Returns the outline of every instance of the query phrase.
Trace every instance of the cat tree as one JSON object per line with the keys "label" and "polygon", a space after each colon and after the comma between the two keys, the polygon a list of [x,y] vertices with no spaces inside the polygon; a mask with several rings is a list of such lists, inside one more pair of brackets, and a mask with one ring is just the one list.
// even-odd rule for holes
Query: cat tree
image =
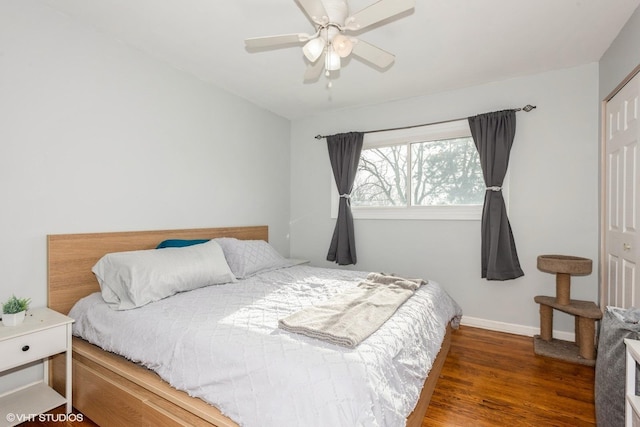
{"label": "cat tree", "polygon": [[[571,276],[589,275],[592,271],[592,260],[580,257],[561,255],[540,255],[537,259],[537,266],[539,270],[556,275],[556,296],[537,296],[533,299],[540,305],[540,335],[534,336],[534,352],[537,354],[591,366],[595,366],[595,321],[602,318],[602,312],[595,303],[588,301],[574,300],[570,299]],[[575,316],[575,343],[554,339],[552,335],[553,325],[553,309]]]}

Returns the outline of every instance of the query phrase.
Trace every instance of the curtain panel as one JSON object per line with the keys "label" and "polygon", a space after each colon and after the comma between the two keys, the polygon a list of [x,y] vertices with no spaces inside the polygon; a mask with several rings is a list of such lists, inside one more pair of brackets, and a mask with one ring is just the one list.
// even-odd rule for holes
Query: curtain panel
{"label": "curtain panel", "polygon": [[338,215],[334,231],[327,256],[327,261],[333,261],[340,265],[356,264],[357,260],[353,219],[350,203],[350,194],[352,190],[357,170],[363,144],[364,132],[350,132],[326,137],[329,156],[337,188],[340,195]]}
{"label": "curtain panel", "polygon": [[512,109],[473,116],[468,118],[472,136],[479,154],[484,180],[487,187],[485,194],[481,227],[481,277],[490,280],[509,280],[525,275],[520,266],[512,230],[507,215],[502,190],[503,181],[508,168],[509,158],[515,135],[516,125],[516,112]]}

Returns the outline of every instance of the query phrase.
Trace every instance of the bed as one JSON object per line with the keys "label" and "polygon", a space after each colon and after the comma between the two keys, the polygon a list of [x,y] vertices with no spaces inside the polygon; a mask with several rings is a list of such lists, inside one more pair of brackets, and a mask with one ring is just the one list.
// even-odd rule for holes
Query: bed
{"label": "bed", "polygon": [[[236,422],[215,407],[198,398],[172,387],[153,371],[114,353],[108,352],[75,336],[73,342],[73,406],[100,425],[195,425],[238,426]],[[155,248],[158,243],[167,239],[209,239],[221,237],[230,237],[245,240],[268,240],[268,228],[264,226],[130,232],[56,235],[48,235],[48,307],[67,314],[76,302],[99,291],[99,286],[91,270],[92,266],[106,253]],[[420,426],[449,348],[452,326],[450,321],[437,327],[443,331],[439,352],[433,361],[413,411],[406,419],[406,426]],[[64,365],[60,359],[52,362],[52,382],[57,389],[64,390]]]}

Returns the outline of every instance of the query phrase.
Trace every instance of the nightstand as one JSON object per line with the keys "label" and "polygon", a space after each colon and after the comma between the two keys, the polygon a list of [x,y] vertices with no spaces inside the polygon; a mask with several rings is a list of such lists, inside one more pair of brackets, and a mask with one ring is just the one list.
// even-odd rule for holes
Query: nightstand
{"label": "nightstand", "polygon": [[[0,395],[0,426],[13,426],[59,406],[65,404],[67,413],[72,412],[72,353],[71,349],[72,337],[72,324],[74,320],[48,308],[35,308],[28,311],[24,321],[21,325],[9,327],[0,324],[0,372],[20,367],[30,363],[42,360],[44,365],[44,376],[43,380]],[[48,361],[49,357],[61,353],[66,353],[66,373],[65,396],[61,396],[49,386],[49,376]]]}

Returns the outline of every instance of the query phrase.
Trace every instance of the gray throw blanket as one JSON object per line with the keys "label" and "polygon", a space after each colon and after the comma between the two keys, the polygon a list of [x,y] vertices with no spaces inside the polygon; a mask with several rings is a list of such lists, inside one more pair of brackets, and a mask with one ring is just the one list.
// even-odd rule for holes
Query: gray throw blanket
{"label": "gray throw blanket", "polygon": [[354,348],[375,331],[421,286],[427,282],[421,279],[409,279],[377,273],[370,273],[365,281],[361,282],[354,288],[348,290],[320,304],[303,309],[279,321],[279,328],[346,347]]}

